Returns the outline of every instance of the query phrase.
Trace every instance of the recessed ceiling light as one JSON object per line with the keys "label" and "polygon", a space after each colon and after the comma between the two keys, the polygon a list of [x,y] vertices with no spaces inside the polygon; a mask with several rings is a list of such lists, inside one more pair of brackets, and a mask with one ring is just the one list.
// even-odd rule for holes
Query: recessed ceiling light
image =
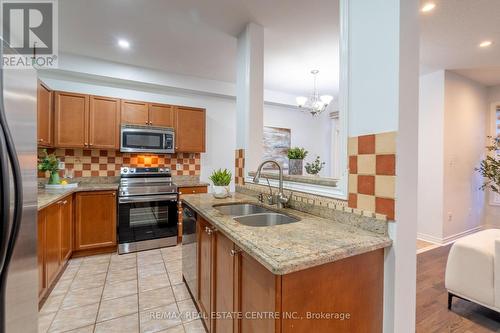
{"label": "recessed ceiling light", "polygon": [[120,39],[119,41],[118,39],[118,45],[122,48],[126,49],[130,48],[130,44],[129,41],[128,41],[124,39]]}
{"label": "recessed ceiling light", "polygon": [[428,2],[424,4],[421,8],[421,12],[429,12],[433,10],[434,8],[435,10],[436,4],[431,2]]}
{"label": "recessed ceiling light", "polygon": [[483,48],[491,46],[493,43],[492,41],[488,40],[484,41],[479,44],[480,45],[478,46]]}

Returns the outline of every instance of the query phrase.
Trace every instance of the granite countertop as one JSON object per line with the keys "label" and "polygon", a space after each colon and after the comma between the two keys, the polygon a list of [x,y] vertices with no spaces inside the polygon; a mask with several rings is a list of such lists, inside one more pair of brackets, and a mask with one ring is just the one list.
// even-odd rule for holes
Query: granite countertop
{"label": "granite countertop", "polygon": [[389,247],[392,243],[391,239],[387,236],[375,233],[349,225],[329,220],[291,209],[282,209],[284,213],[300,218],[300,222],[267,227],[254,227],[246,226],[237,222],[232,217],[222,214],[212,206],[216,204],[235,203],[254,203],[259,204],[256,198],[239,193],[233,193],[231,198],[221,199],[216,199],[210,194],[198,194],[187,196],[182,200],[222,232],[238,246],[258,261],[274,274],[282,275],[379,249]]}
{"label": "granite countertop", "polygon": [[97,191],[118,190],[119,183],[80,183],[78,187],[74,188],[58,190],[48,190],[44,188],[38,188],[38,211],[56,202],[66,196],[73,193],[78,192]]}

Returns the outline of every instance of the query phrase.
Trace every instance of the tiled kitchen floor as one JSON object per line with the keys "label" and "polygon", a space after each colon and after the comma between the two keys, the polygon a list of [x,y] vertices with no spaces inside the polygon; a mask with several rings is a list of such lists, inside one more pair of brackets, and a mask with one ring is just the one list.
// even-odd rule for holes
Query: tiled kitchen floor
{"label": "tiled kitchen floor", "polygon": [[123,255],[111,254],[72,259],[39,313],[39,332],[106,333],[117,332],[121,333],[148,332],[175,333],[205,333],[200,319],[195,319],[196,308],[182,280],[181,265],[181,246],[161,249]]}

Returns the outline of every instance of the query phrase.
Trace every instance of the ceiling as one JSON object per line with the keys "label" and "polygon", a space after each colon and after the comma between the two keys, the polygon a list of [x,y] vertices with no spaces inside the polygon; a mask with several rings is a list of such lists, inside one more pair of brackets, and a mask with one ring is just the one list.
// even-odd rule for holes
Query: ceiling
{"label": "ceiling", "polygon": [[[335,94],[338,90],[339,64],[338,49],[339,39],[338,0],[273,0],[272,4],[266,0],[86,0],[60,0],[59,5],[59,25],[60,51],[175,73],[229,82],[234,82],[236,78],[236,38],[247,22],[253,21],[265,27],[265,88],[293,94],[308,94],[312,86],[311,69],[319,69],[318,86],[321,93]],[[441,69],[450,69],[486,85],[500,85],[500,0],[434,0],[437,6],[433,12],[421,15],[421,72],[425,73]],[[117,42],[120,37],[130,41],[132,47],[128,50],[118,49]],[[496,42],[491,48],[482,49],[477,46],[479,41],[490,39]]]}
{"label": "ceiling", "polygon": [[[312,88],[311,69],[319,69],[318,86],[322,93],[335,93],[338,89],[338,30],[338,0],[273,0],[271,7],[269,0],[148,0],[144,1],[130,0],[60,0],[59,5],[59,51],[87,56],[175,73],[230,82],[236,81],[236,67],[237,37],[247,23],[253,21],[265,27],[265,88],[295,94],[308,94]],[[131,42],[131,50],[121,50],[116,46],[118,38],[125,38]]]}
{"label": "ceiling", "polygon": [[[421,71],[425,73],[441,69],[453,70],[485,85],[490,86],[500,84],[500,0],[434,0],[436,7],[434,11],[421,15]],[[490,48],[479,48],[478,44],[485,40],[491,40],[495,42]]]}

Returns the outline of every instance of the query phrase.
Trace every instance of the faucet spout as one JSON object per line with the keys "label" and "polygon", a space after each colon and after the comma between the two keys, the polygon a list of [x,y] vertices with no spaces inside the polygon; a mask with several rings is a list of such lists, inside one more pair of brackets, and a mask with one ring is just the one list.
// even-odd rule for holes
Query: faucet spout
{"label": "faucet spout", "polygon": [[274,160],[264,160],[259,166],[257,170],[256,174],[253,179],[253,183],[258,183],[261,176],[261,172],[264,165],[270,163],[276,165],[278,169],[279,175],[279,188],[277,196],[277,204],[278,208],[284,208],[284,204],[288,203],[288,198],[284,196],[283,189],[283,170],[280,164]]}

